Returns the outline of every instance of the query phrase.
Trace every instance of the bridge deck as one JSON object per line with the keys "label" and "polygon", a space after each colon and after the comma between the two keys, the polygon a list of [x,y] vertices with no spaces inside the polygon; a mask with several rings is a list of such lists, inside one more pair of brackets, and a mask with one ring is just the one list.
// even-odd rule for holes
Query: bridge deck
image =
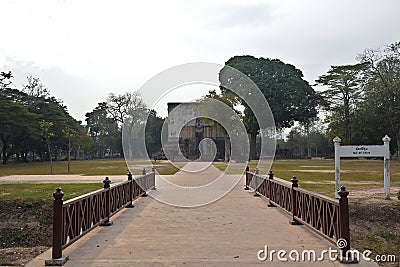
{"label": "bridge deck", "polygon": [[[265,200],[261,198],[255,198],[251,193],[243,190],[244,181],[241,181],[230,193],[223,198],[211,204],[197,208],[178,208],[166,205],[149,197],[139,199],[134,209],[126,209],[111,219],[115,223],[109,227],[98,227],[86,236],[65,250],[62,254],[70,256],[65,266],[254,266],[284,266],[288,264],[294,266],[343,266],[337,261],[330,261],[327,254],[323,262],[280,262],[275,252],[272,263],[269,258],[264,262],[257,260],[257,252],[267,245],[269,250],[295,250],[300,251],[314,249],[319,257],[321,251],[328,248],[330,244],[318,236],[312,233],[304,226],[294,226],[289,224],[290,217],[283,213],[277,208],[268,208]],[[50,249],[29,263],[28,266],[44,266],[44,259],[49,259],[51,254]],[[202,173],[206,178],[219,172],[215,167],[211,166]],[[180,173],[170,179],[178,181],[185,176]],[[377,266],[363,262],[360,266]]]}

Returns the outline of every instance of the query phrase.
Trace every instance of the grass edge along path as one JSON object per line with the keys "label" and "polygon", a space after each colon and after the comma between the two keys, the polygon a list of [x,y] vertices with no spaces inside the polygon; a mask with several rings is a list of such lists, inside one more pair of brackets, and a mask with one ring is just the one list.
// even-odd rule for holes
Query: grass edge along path
{"label": "grass edge along path", "polygon": [[52,195],[57,187],[61,187],[65,194],[63,199],[66,200],[74,198],[103,188],[103,183],[62,183],[58,184],[52,183],[46,183],[42,184],[2,184],[0,187],[0,201],[50,201],[54,200]]}
{"label": "grass edge along path", "polygon": [[[66,175],[71,174],[88,176],[109,175],[123,175],[128,172],[128,168],[124,159],[98,159],[94,160],[83,160],[71,161],[71,170],[69,174],[67,171],[67,161],[59,161],[53,162],[53,175]],[[0,164],[0,176],[19,175],[50,175],[50,162],[34,162],[32,163],[11,163],[4,165]],[[167,161],[152,161],[151,163],[157,170],[160,174],[169,175],[175,174],[179,169]],[[133,172],[135,174],[140,174],[143,168],[143,167],[150,168],[149,164],[146,162],[138,162],[135,165]]]}

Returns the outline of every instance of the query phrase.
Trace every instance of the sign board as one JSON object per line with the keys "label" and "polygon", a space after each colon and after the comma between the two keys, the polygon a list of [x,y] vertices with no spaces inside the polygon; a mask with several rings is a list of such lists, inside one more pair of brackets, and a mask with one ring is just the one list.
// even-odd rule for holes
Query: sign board
{"label": "sign board", "polygon": [[385,155],[386,149],[384,145],[369,145],[367,146],[340,146],[340,157],[384,157]]}
{"label": "sign board", "polygon": [[384,183],[385,199],[390,199],[390,155],[389,144],[391,139],[387,135],[381,139],[385,145],[371,145],[349,146],[340,146],[341,139],[338,137],[334,137],[333,141],[335,145],[335,185],[336,189],[335,194],[336,198],[339,198],[338,192],[340,189],[340,157],[380,157],[384,158]]}

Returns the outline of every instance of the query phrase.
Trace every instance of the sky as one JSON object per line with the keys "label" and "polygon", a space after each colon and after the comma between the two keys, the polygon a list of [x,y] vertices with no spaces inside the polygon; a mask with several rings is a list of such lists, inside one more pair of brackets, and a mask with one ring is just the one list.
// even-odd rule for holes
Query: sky
{"label": "sky", "polygon": [[[13,71],[14,83],[20,89],[26,82],[26,75],[37,76],[56,98],[62,99],[72,116],[84,122],[86,112],[90,112],[112,92],[118,94],[137,90],[148,80],[158,73],[174,66],[194,62],[209,62],[223,64],[234,55],[250,55],[267,58],[277,58],[286,63],[292,64],[302,71],[306,80],[311,84],[321,75],[325,74],[332,65],[355,64],[355,56],[367,48],[382,48],[388,44],[400,41],[400,24],[398,20],[400,9],[400,1],[396,0],[257,0],[153,1],[78,1],[63,0],[35,1],[23,0],[17,1],[1,0],[0,33],[0,71]],[[189,101],[200,97],[204,90],[193,90],[189,92],[172,95],[164,101]],[[158,112],[160,116],[166,116],[166,105],[160,105]]]}

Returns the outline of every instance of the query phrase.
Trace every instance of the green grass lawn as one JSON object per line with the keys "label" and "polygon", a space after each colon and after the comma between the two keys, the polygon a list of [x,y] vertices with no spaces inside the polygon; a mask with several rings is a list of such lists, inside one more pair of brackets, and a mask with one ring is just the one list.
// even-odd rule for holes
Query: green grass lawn
{"label": "green grass lawn", "polygon": [[[53,200],[52,194],[56,187],[61,187],[65,195],[64,200],[72,198],[103,188],[103,183],[72,183],[66,184],[46,183],[36,184],[0,184],[0,200],[6,200],[10,201],[17,200],[31,201],[44,200]],[[124,159],[108,159],[104,160],[71,161],[71,171],[69,174],[79,174],[89,176],[99,175],[103,176],[110,175],[125,175],[128,171],[127,165]],[[17,175],[46,175],[50,174],[50,162],[37,162],[35,163],[12,163],[5,165],[0,165],[0,176]],[[176,173],[179,169],[168,162],[164,161],[158,161],[153,163],[158,173],[169,175]],[[53,162],[53,175],[63,175],[68,174],[67,170],[67,162]],[[140,174],[143,168],[139,161],[138,166],[133,168],[133,174]],[[146,171],[150,171],[150,166],[148,166]]]}
{"label": "green grass lawn", "polygon": [[[10,201],[17,200],[31,201],[44,200],[53,200],[52,194],[56,187],[61,187],[65,195],[64,200],[72,198],[103,188],[103,183],[72,183],[66,184],[48,183],[34,184],[0,184],[0,200],[6,200]],[[110,175],[125,175],[128,171],[127,165],[124,159],[108,159],[104,160],[71,161],[71,171],[69,174],[79,174],[89,176],[99,175],[103,176]],[[50,174],[50,162],[37,162],[35,163],[12,163],[5,165],[0,165],[0,176],[17,175],[46,175]],[[166,161],[151,162],[155,167],[158,173],[169,175],[176,173],[179,169]],[[68,174],[67,170],[67,162],[53,162],[53,175],[63,175]],[[138,165],[132,167],[134,175],[141,174],[144,164],[138,161]],[[147,171],[150,171],[151,166],[147,166]]]}
{"label": "green grass lawn", "polygon": [[[322,194],[332,197],[334,196],[334,172],[334,159],[322,160],[278,160],[273,162],[271,170],[274,172],[275,176],[288,181],[294,176],[298,177],[300,187]],[[383,160],[341,160],[341,184],[345,185],[348,191],[357,190],[368,190],[371,188],[382,187],[383,192]],[[92,175],[124,175],[128,170],[126,163],[124,159],[109,159],[105,160],[97,160],[75,161],[71,162],[71,174]],[[48,162],[42,163],[11,163],[7,165],[0,165],[0,176],[32,174],[41,175],[49,174],[50,170],[50,166]],[[2,185],[1,194],[0,198],[16,196],[29,198],[29,190],[34,190],[40,195],[41,190],[45,190],[47,195],[51,195],[57,185],[53,184],[46,184],[43,189],[38,185],[25,185],[28,189],[23,189],[23,185]],[[166,161],[151,162],[160,174],[168,175],[176,173],[179,169]],[[400,184],[400,165],[398,161],[391,161],[391,181],[394,186]],[[60,174],[67,174],[67,162],[54,162],[53,172],[55,175]],[[137,162],[134,168],[134,174],[140,173],[144,165]],[[227,163],[217,162],[213,165],[222,170],[226,170]],[[261,175],[266,175],[269,171],[268,166],[259,166]],[[229,173],[242,173],[238,166],[234,165]],[[249,163],[250,171],[254,171],[258,161],[253,161]],[[93,188],[88,185],[82,186],[84,193],[87,193],[84,188]],[[380,184],[368,184],[368,182],[375,182]],[[37,197],[42,200],[42,195]],[[97,189],[100,187],[93,187]]]}
{"label": "green grass lawn", "polygon": [[[70,173],[67,172],[67,161],[61,161],[53,162],[53,175],[78,174],[89,176],[100,175],[123,175],[128,172],[128,168],[124,159],[105,159],[101,160],[89,160],[71,161]],[[0,176],[17,175],[50,175],[50,162],[36,162],[34,163],[10,163],[6,165],[0,164]],[[173,174],[179,170],[171,164],[165,161],[159,161],[155,162],[153,161],[152,163],[159,173],[166,175]],[[140,174],[143,167],[139,161],[137,166],[134,170],[134,174]],[[148,166],[146,171],[150,171],[150,166]]]}
{"label": "green grass lawn", "polygon": [[[334,159],[317,159],[315,160],[277,160],[273,162],[271,169],[274,172],[275,176],[285,180],[290,181],[294,175],[298,178],[300,187],[322,194],[332,197],[334,196],[334,187],[333,183],[335,179],[334,170]],[[348,191],[355,190],[367,189],[379,186],[383,188],[383,160],[360,160],[341,160],[341,184],[345,185]],[[398,185],[395,183],[400,183],[400,166],[399,161],[391,160],[391,181],[392,185]],[[259,174],[266,175],[269,171],[268,166],[259,166]],[[214,165],[221,170],[226,170],[227,163],[217,162]],[[250,171],[254,171],[257,165],[257,161],[251,161],[249,164]],[[233,169],[232,173],[240,173],[239,169]],[[367,182],[376,182],[382,184],[376,185]]]}
{"label": "green grass lawn", "polygon": [[46,184],[2,184],[0,187],[0,200],[5,201],[14,201],[18,200],[27,201],[35,201],[46,200],[50,201],[54,200],[52,194],[57,187],[61,187],[65,194],[63,199],[66,200],[77,197],[84,194],[103,188],[103,183],[90,183],[60,184],[48,183]]}

